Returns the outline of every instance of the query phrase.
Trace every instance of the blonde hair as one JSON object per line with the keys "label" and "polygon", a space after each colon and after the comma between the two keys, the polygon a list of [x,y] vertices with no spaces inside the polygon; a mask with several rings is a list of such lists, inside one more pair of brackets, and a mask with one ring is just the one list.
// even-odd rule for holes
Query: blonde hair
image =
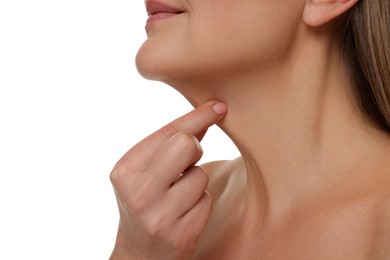
{"label": "blonde hair", "polygon": [[390,0],[360,0],[349,13],[343,35],[343,49],[349,65],[352,82],[356,87],[356,93],[362,110],[375,122],[388,133],[390,133]]}

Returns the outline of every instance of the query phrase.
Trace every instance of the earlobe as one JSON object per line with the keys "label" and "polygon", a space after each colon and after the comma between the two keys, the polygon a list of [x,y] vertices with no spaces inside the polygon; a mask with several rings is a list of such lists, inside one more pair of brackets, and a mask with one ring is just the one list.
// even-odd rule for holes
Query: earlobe
{"label": "earlobe", "polygon": [[302,19],[305,24],[311,27],[317,27],[323,25],[341,15],[346,12],[356,4],[360,0],[307,0],[303,12]]}

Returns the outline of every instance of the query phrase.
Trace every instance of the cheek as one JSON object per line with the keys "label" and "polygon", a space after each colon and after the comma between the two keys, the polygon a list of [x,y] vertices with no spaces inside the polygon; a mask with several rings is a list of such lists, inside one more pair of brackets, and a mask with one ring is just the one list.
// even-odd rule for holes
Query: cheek
{"label": "cheek", "polygon": [[194,59],[201,61],[206,61],[209,67],[214,64],[216,69],[229,66],[233,69],[257,65],[268,64],[274,59],[278,59],[285,54],[292,42],[300,24],[300,11],[302,7],[295,1],[273,0],[266,1],[256,0],[253,1],[247,0],[241,1],[230,1],[229,8],[219,8],[215,7],[213,12],[205,12],[200,15],[197,20],[190,24],[189,33],[187,39],[191,50],[196,50]]}

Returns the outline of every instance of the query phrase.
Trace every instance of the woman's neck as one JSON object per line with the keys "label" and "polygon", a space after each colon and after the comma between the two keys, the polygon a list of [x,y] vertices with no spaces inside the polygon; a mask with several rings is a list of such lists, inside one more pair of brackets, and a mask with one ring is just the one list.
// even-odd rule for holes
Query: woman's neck
{"label": "woman's neck", "polygon": [[364,170],[370,168],[381,149],[380,134],[362,115],[354,104],[353,95],[345,75],[347,74],[340,54],[336,51],[323,52],[325,46],[305,45],[288,56],[284,61],[272,68],[230,75],[218,80],[199,83],[170,83],[176,88],[196,106],[209,100],[220,100],[228,105],[229,111],[220,126],[234,142],[241,153],[247,176],[247,189],[248,199],[258,201],[260,197],[265,202],[257,209],[250,209],[261,211],[273,216],[307,202],[329,192],[338,193],[340,184],[344,185],[344,195],[348,196],[348,190],[370,180]]}

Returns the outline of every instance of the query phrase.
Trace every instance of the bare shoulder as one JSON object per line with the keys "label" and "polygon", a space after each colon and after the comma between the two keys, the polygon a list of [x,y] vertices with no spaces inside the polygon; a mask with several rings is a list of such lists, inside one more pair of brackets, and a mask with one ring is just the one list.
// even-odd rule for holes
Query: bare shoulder
{"label": "bare shoulder", "polygon": [[375,248],[374,252],[375,256],[373,259],[390,259],[390,159],[390,148],[389,151],[384,157],[383,164],[380,170],[379,178],[379,186],[377,189],[379,200],[378,198],[379,203],[378,212],[377,225],[375,237],[376,237],[376,242],[374,248]]}
{"label": "bare shoulder", "polygon": [[234,160],[228,160],[208,162],[208,163],[201,165],[207,172],[209,175],[209,180],[208,191],[215,199],[221,196],[227,189],[232,179],[236,179],[244,176],[239,174],[241,167],[241,159],[240,157]]}
{"label": "bare shoulder", "polygon": [[379,212],[377,232],[377,246],[375,251],[376,255],[375,259],[390,259],[390,159],[390,144],[388,151],[385,155],[383,160],[383,164],[380,171],[382,174],[379,175],[380,185],[378,188],[378,192],[380,193],[379,208]]}
{"label": "bare shoulder", "polygon": [[243,171],[241,156],[234,160],[209,162],[201,166],[209,173],[209,184],[207,190],[211,195],[213,199],[213,210],[206,226],[199,240],[198,248],[192,259],[211,259],[209,254],[217,254],[216,250],[224,247],[224,243],[220,242],[233,235],[232,232],[232,228],[236,226],[237,220],[241,220],[241,216],[239,207],[242,203],[242,191],[246,181],[246,175]]}
{"label": "bare shoulder", "polygon": [[390,259],[390,194],[380,203],[380,210],[378,215],[376,232],[375,234],[376,240],[374,244],[373,256],[372,259],[376,259],[380,260],[385,259]]}

